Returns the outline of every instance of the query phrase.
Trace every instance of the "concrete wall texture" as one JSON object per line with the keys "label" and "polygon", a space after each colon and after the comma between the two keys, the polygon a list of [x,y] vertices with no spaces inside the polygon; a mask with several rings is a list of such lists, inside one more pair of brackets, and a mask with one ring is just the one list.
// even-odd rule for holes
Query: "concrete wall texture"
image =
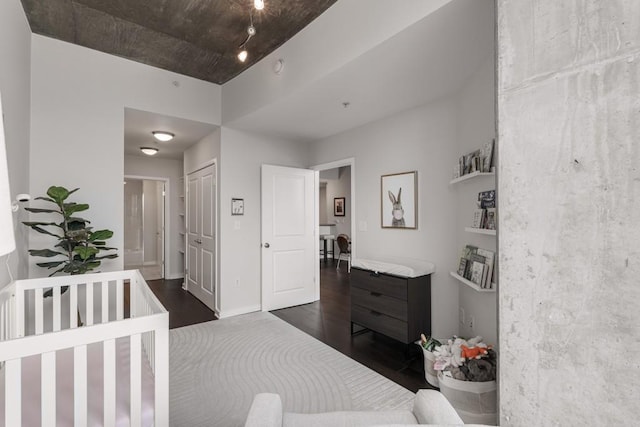
{"label": "concrete wall texture", "polygon": [[640,396],[640,342],[638,338],[640,287],[640,170],[640,19],[640,2],[633,0],[530,1],[498,0],[498,87],[500,248],[499,325],[501,356],[499,391],[501,425],[628,425],[637,419]]}

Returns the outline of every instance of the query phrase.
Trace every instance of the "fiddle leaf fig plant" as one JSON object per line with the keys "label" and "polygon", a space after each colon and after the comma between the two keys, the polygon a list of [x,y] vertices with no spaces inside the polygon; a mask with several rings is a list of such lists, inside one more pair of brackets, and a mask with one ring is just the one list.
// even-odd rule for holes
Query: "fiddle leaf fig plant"
{"label": "fiddle leaf fig plant", "polygon": [[70,202],[66,200],[79,189],[69,190],[59,186],[51,186],[47,192],[47,197],[38,197],[34,200],[42,200],[56,205],[51,209],[35,208],[27,207],[26,210],[32,213],[41,214],[56,215],[60,217],[59,222],[53,221],[27,221],[22,223],[39,233],[57,238],[57,242],[52,249],[32,249],[28,251],[31,256],[47,258],[59,258],[51,261],[37,263],[38,266],[49,269],[55,269],[49,276],[61,273],[72,275],[83,274],[92,271],[100,266],[103,259],[110,259],[117,258],[116,248],[106,246],[106,241],[113,236],[113,231],[106,229],[94,231],[89,225],[91,221],[74,215],[89,209],[89,204]]}

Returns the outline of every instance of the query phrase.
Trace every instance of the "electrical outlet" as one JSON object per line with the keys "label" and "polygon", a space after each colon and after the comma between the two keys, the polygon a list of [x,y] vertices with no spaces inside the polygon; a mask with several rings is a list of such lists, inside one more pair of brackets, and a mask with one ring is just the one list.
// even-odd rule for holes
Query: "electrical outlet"
{"label": "electrical outlet", "polygon": [[461,325],[465,325],[465,312],[464,308],[460,307],[459,310],[459,324]]}
{"label": "electrical outlet", "polygon": [[469,329],[473,329],[475,324],[475,320],[474,316],[470,316],[469,319],[468,325]]}

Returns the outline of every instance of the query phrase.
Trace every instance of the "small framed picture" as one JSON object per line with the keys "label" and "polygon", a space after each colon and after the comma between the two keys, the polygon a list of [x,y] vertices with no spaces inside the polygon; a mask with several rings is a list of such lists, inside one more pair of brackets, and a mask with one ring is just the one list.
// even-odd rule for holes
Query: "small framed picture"
{"label": "small framed picture", "polygon": [[382,228],[410,229],[417,229],[418,210],[417,187],[417,171],[408,172],[385,175],[381,177],[381,224]]}
{"label": "small framed picture", "polygon": [[231,206],[232,210],[232,215],[244,215],[244,199],[234,198],[232,198],[232,202]]}
{"label": "small framed picture", "polygon": [[345,199],[346,198],[343,197],[339,198],[334,198],[334,216],[345,216]]}

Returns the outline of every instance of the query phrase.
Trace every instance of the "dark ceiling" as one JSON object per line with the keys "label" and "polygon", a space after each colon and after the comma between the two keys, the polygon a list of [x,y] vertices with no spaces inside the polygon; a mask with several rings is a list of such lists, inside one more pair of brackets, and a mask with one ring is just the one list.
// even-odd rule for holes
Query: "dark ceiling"
{"label": "dark ceiling", "polygon": [[[337,0],[265,0],[265,9],[259,12],[253,8],[253,0],[22,0],[32,32],[79,45],[199,79],[219,84],[225,83],[277,48],[301,30],[333,4]],[[236,58],[240,45],[246,40],[251,12],[256,33],[247,44],[249,56],[243,64]]]}

